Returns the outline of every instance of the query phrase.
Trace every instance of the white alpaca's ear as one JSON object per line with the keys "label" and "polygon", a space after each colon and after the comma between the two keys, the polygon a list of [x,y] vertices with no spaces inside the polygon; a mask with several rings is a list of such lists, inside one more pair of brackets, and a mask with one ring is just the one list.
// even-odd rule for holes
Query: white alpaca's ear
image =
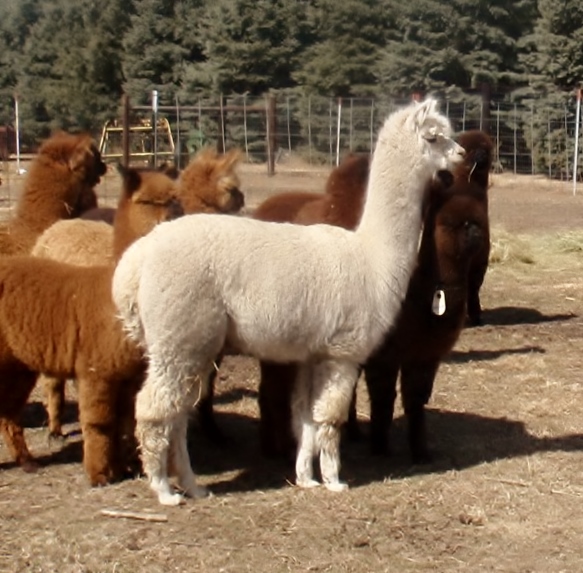
{"label": "white alpaca's ear", "polygon": [[424,101],[417,105],[412,117],[414,125],[417,129],[421,127],[429,116],[436,113],[437,101],[433,98],[428,98],[424,100]]}

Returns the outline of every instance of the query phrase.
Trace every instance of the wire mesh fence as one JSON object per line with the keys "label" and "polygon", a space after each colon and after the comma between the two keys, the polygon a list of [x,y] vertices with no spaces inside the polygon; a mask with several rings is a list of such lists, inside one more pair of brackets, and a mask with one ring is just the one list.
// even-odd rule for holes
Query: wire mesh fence
{"label": "wire mesh fence", "polygon": [[[151,107],[141,106],[132,107],[130,117],[131,129],[141,126],[151,126],[132,136],[131,157],[147,156],[151,161],[169,156],[181,167],[196,150],[208,145],[214,145],[221,149],[240,147],[249,163],[268,163],[272,153],[275,167],[286,157],[295,156],[310,165],[335,165],[346,152],[369,152],[373,149],[376,133],[381,123],[390,112],[408,101],[388,98],[331,98],[312,96],[271,95],[263,97],[237,96],[209,98],[200,98],[196,105],[181,106],[178,100],[175,106],[158,107],[155,113]],[[534,101],[521,102],[495,101],[484,102],[481,97],[470,95],[460,101],[442,100],[442,110],[450,119],[456,132],[472,129],[481,129],[489,132],[495,143],[495,170],[520,174],[541,174],[558,179],[582,179],[583,163],[576,152],[576,97],[552,104]],[[102,133],[102,148],[107,158],[121,157],[121,138],[113,133]]]}
{"label": "wire mesh fence", "polygon": [[[183,105],[177,100],[174,106],[130,106],[121,107],[119,117],[111,118],[95,136],[106,161],[146,162],[156,165],[169,161],[182,168],[196,152],[207,146],[215,146],[222,151],[238,146],[249,164],[265,164],[269,174],[303,166],[333,166],[348,152],[370,153],[374,146],[377,132],[382,122],[391,111],[410,102],[404,99],[384,98],[338,98],[276,93],[258,97],[244,95],[199,97],[194,104]],[[577,115],[577,101],[575,95],[558,97],[554,101],[533,99],[513,102],[505,98],[485,100],[480,94],[464,94],[456,99],[441,97],[441,109],[449,117],[456,132],[472,129],[482,129],[491,134],[495,144],[494,170],[498,172],[541,175],[554,179],[574,181],[574,193],[579,181],[583,181],[583,163],[578,152],[581,130],[576,127],[583,117]],[[0,194],[1,206],[11,207],[18,196],[17,178],[11,177],[9,166],[15,154],[8,154],[9,130],[4,130],[1,143],[4,150]],[[126,134],[127,159],[124,155],[124,130]]]}

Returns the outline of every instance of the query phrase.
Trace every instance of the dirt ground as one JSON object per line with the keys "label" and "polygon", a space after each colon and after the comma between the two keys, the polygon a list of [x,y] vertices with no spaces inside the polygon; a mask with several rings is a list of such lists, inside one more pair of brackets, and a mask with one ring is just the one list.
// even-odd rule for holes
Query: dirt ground
{"label": "dirt ground", "polygon": [[[11,463],[4,444],[0,443],[0,572],[245,572],[419,572],[426,571],[573,572],[583,570],[583,401],[581,340],[583,335],[583,184],[574,197],[571,184],[547,181],[543,178],[494,175],[489,197],[496,261],[489,269],[483,290],[486,326],[465,330],[452,353],[439,370],[428,412],[428,427],[436,461],[428,466],[410,465],[401,409],[397,410],[392,438],[393,456],[385,458],[370,456],[366,442],[342,442],[342,476],[352,488],[338,495],[319,488],[304,491],[293,486],[293,466],[285,461],[267,461],[259,454],[256,399],[258,380],[256,361],[245,357],[228,357],[222,366],[217,392],[218,421],[231,440],[223,449],[212,445],[194,430],[191,451],[194,468],[214,495],[173,509],[159,506],[143,478],[99,489],[89,488],[81,467],[81,450],[73,385],[68,389],[67,442],[61,447],[49,446],[41,393],[36,389],[26,413],[27,440],[43,466],[37,474],[25,474]],[[322,189],[326,171],[286,171],[268,179],[259,168],[241,170],[249,209],[270,193],[286,189]],[[167,520],[156,522],[107,517],[100,512],[105,509],[160,514]],[[359,385],[358,415],[362,429],[367,432],[368,405],[363,383]]]}

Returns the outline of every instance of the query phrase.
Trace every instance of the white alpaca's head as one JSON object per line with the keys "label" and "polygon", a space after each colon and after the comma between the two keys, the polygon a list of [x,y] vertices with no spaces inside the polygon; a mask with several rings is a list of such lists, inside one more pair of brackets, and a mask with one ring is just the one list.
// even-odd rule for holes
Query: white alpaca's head
{"label": "white alpaca's head", "polygon": [[437,101],[431,97],[420,103],[414,102],[410,108],[410,112],[404,124],[417,134],[420,151],[425,159],[429,159],[429,163],[434,171],[451,169],[464,159],[465,150],[451,138],[452,130],[450,123],[447,117],[439,113],[437,109]]}

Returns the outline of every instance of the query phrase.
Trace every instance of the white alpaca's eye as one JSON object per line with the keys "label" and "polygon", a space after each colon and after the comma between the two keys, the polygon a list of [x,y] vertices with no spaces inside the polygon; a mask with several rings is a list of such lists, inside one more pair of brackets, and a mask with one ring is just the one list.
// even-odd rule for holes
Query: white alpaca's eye
{"label": "white alpaca's eye", "polygon": [[433,135],[427,135],[426,137],[425,135],[425,140],[430,143],[435,143],[437,140],[437,136]]}

